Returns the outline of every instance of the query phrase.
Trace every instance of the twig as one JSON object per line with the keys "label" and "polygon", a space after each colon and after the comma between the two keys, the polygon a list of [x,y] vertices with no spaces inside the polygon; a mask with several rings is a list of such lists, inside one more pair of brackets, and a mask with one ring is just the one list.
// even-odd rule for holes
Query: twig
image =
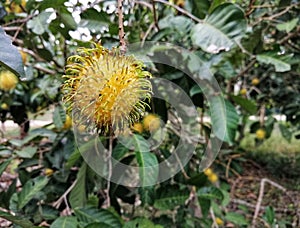
{"label": "twig", "polygon": [[235,190],[238,183],[239,182],[243,180],[249,180],[251,181],[256,180],[258,181],[259,179],[252,176],[238,176],[233,182],[231,185],[230,196],[230,198],[234,198],[235,194]]}
{"label": "twig", "polygon": [[134,3],[145,6],[146,7],[150,9],[151,10],[153,10],[152,5],[147,2],[143,1],[134,1]]}
{"label": "twig", "polygon": [[159,29],[158,23],[156,10],[154,0],[151,0],[152,6],[152,10],[153,8],[152,12],[153,11],[154,23],[157,29]]}
{"label": "twig", "polygon": [[250,7],[255,8],[274,8],[275,6],[276,5],[266,4],[264,5],[253,5]]}
{"label": "twig", "polygon": [[219,227],[216,221],[216,218],[213,211],[212,207],[210,207],[210,214],[212,218],[213,222],[212,227],[218,228]]}
{"label": "twig", "polygon": [[262,128],[264,124],[265,114],[265,106],[263,103],[260,109],[260,119],[259,123],[260,121],[260,125]]}
{"label": "twig", "polygon": [[[58,63],[53,57],[51,61],[52,62],[53,62],[55,66],[61,69],[64,67]],[[47,50],[47,48],[44,43],[43,40],[44,39],[40,36],[39,36],[41,43],[44,49]],[[48,62],[47,60],[46,62]]]}
{"label": "twig", "polygon": [[110,129],[109,145],[108,156],[108,170],[107,187],[107,207],[110,207],[111,204],[110,199],[110,185],[112,173],[112,158],[113,142],[114,139],[113,134],[113,129]]}
{"label": "twig", "polygon": [[[236,178],[241,178],[241,176],[238,172],[233,169],[229,167],[229,168],[233,174],[234,174],[238,177]],[[227,165],[222,162],[221,162],[217,160],[215,162],[218,164],[222,165],[223,167],[227,169]]]}
{"label": "twig", "polygon": [[174,8],[181,13],[189,17],[196,22],[200,23],[204,23],[202,22],[204,21],[196,17],[187,11],[178,6],[173,4],[170,2],[163,0],[154,0],[155,2],[159,2],[164,4],[167,5],[172,6],[170,7]]}
{"label": "twig", "polygon": [[256,61],[254,58],[243,70],[239,72],[239,74],[235,77],[237,78],[242,76],[250,70],[255,63]]}
{"label": "twig", "polygon": [[45,68],[37,65],[33,65],[33,69],[34,68],[38,70],[46,73],[52,75],[56,74],[57,72],[50,69]]}
{"label": "twig", "polygon": [[238,46],[242,51],[242,53],[249,55],[252,59],[253,58],[256,56],[254,55],[245,49],[242,44],[238,41],[236,41],[236,43]]}
{"label": "twig", "polygon": [[150,32],[153,28],[155,25],[155,23],[151,23],[145,34],[142,39],[141,43],[141,47],[143,47],[147,37],[148,36]]}
{"label": "twig", "polygon": [[252,221],[252,227],[255,227],[256,222],[259,212],[261,208],[262,198],[263,200],[264,190],[265,182],[267,182],[275,187],[276,187],[281,190],[285,192],[287,190],[284,187],[266,178],[264,178],[261,180],[260,187],[259,195],[255,209],[255,212]]}
{"label": "twig", "polygon": [[3,27],[6,27],[13,24],[24,23],[25,23],[29,20],[37,15],[38,14],[32,14],[30,15],[29,15],[25,18],[15,20],[11,21],[8,22],[3,25]]}
{"label": "twig", "polygon": [[193,212],[193,216],[197,218],[202,218],[203,216],[199,203],[196,191],[196,187],[194,186],[192,186],[191,189],[189,196],[189,198],[185,201],[185,205],[190,207]]}
{"label": "twig", "polygon": [[[255,209],[256,207],[257,206],[244,200],[238,199],[231,199],[230,201],[233,203],[243,205],[249,207],[247,208],[251,208]],[[293,212],[294,210],[295,209],[281,208],[274,208],[274,211],[277,212],[282,212],[284,213],[289,212]],[[264,210],[268,207],[264,206],[261,206],[260,209]]]}
{"label": "twig", "polygon": [[30,55],[35,58],[38,62],[42,62],[46,61],[34,52],[31,50],[24,48],[19,48],[19,50],[21,50],[26,53]]}
{"label": "twig", "polygon": [[10,27],[3,27],[1,28],[5,31],[15,31],[19,29],[19,26],[12,26]]}
{"label": "twig", "polygon": [[22,28],[25,24],[27,22],[23,22],[16,31],[13,37],[12,42],[14,42],[20,32]]}
{"label": "twig", "polygon": [[232,157],[230,157],[227,163],[226,168],[225,176],[228,180],[229,177],[229,173],[230,167],[232,161]]}
{"label": "twig", "polygon": [[[56,208],[57,209],[59,208],[62,202],[63,201],[64,201],[66,197],[71,191],[75,186],[77,182],[77,180],[75,180],[72,184],[59,199],[52,204],[52,206]],[[66,206],[68,206],[67,204]]]}
{"label": "twig", "polygon": [[297,4],[293,4],[287,7],[283,10],[280,12],[276,14],[273,14],[273,15],[266,18],[264,19],[271,20],[272,20],[276,18],[277,17],[279,17],[288,12],[290,12],[288,11],[294,7],[298,6],[299,4],[298,2]]}
{"label": "twig", "polygon": [[248,8],[246,12],[246,15],[247,17],[252,13],[254,9],[253,10],[253,6],[255,2],[255,0],[251,0],[248,6]]}
{"label": "twig", "polygon": [[126,45],[124,37],[125,39],[125,37],[123,21],[123,12],[122,10],[123,0],[118,0],[118,6],[117,4],[118,11],[118,15],[119,31],[119,37],[120,45],[120,49],[123,54],[126,52]]}
{"label": "twig", "polygon": [[185,171],[183,166],[176,152],[174,154],[177,161],[180,167],[182,173],[185,179],[188,179],[186,180],[190,179],[190,178]]}
{"label": "twig", "polygon": [[81,5],[80,10],[82,12],[88,9],[93,8],[95,8],[93,7],[99,4],[100,3],[105,1],[103,0],[96,0],[92,2],[86,6],[85,5]]}
{"label": "twig", "polygon": [[[23,27],[26,23],[27,22],[36,15],[33,14],[31,15],[29,15],[25,18],[21,20],[18,20],[17,23],[19,22],[22,24],[19,26],[17,26],[17,29],[15,26],[11,28],[15,28],[12,30],[10,30],[10,31],[16,31],[12,39],[13,43],[16,40],[19,33]],[[8,30],[9,32],[9,27],[7,27],[6,30],[7,32]],[[8,25],[7,23],[6,26]]]}
{"label": "twig", "polygon": [[276,14],[274,14],[270,16],[266,17],[262,17],[260,18],[251,25],[252,27],[256,25],[262,21],[265,21],[263,20],[268,21],[268,20],[270,21],[274,20],[277,17],[279,17],[286,13],[291,9],[294,7],[296,7],[300,4],[298,2],[297,4],[293,4],[287,7],[283,10]]}
{"label": "twig", "polygon": [[299,36],[300,30],[300,26],[297,26],[296,32],[292,33],[290,33],[282,39],[277,42],[280,44],[282,44],[289,40],[291,38],[295,36]]}

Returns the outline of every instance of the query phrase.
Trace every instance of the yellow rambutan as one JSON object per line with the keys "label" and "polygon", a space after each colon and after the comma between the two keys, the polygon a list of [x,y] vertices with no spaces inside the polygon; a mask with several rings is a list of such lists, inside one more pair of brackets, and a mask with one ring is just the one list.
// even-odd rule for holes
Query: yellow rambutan
{"label": "yellow rambutan", "polygon": [[69,111],[73,110],[74,119],[90,126],[95,126],[99,132],[106,133],[112,128],[117,132],[121,132],[127,127],[138,121],[148,105],[146,101],[150,100],[152,91],[152,87],[149,79],[151,76],[150,72],[144,70],[144,64],[132,56],[125,56],[116,48],[109,50],[98,44],[94,43],[92,48],[78,48],[78,54],[68,58],[65,78],[67,79],[62,87],[64,95],[63,100],[66,104]]}
{"label": "yellow rambutan", "polygon": [[132,127],[132,130],[136,131],[134,132],[142,133],[144,129],[143,130],[143,126],[142,123],[134,123]]}
{"label": "yellow rambutan", "polygon": [[13,73],[9,71],[5,70],[0,72],[0,89],[5,90],[3,91],[8,91],[15,88],[18,82],[18,80],[17,76]]}
{"label": "yellow rambutan", "polygon": [[153,114],[150,114],[146,115],[143,119],[143,123],[144,127],[147,131],[154,132],[160,128],[161,122],[160,124],[160,119],[157,115]]}

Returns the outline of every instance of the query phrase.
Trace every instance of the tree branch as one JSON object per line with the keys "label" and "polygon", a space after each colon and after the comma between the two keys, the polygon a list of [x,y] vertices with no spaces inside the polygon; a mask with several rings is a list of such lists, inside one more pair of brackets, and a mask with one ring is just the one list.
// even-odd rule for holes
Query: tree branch
{"label": "tree branch", "polygon": [[154,22],[156,28],[159,29],[157,18],[155,5],[154,0],[151,0],[153,12]]}
{"label": "tree branch", "polygon": [[113,130],[111,127],[110,132],[109,142],[108,157],[108,172],[107,189],[107,207],[109,207],[111,206],[110,197],[110,187],[112,172],[112,158],[113,142],[114,138],[113,134]]}
{"label": "tree branch", "polygon": [[[196,22],[200,23],[204,23],[202,22],[204,21],[196,17],[187,11],[176,5],[167,1],[163,0],[153,0],[154,2],[158,2],[169,6],[175,9],[181,13],[185,15],[190,18]],[[144,1],[135,1],[135,3],[146,6],[147,7],[153,10],[153,9],[152,5]]]}
{"label": "tree branch", "polygon": [[126,52],[126,43],[124,38],[125,38],[124,28],[123,21],[123,9],[122,11],[123,4],[123,0],[118,0],[117,5],[118,15],[119,31],[119,37],[120,45],[120,49],[123,54]]}
{"label": "tree branch", "polygon": [[263,178],[261,181],[259,195],[255,209],[255,212],[252,221],[252,227],[255,227],[257,218],[260,210],[261,209],[261,205],[264,193],[264,187],[266,182],[267,182],[277,188],[285,192],[286,190],[285,188],[278,184],[266,178]]}

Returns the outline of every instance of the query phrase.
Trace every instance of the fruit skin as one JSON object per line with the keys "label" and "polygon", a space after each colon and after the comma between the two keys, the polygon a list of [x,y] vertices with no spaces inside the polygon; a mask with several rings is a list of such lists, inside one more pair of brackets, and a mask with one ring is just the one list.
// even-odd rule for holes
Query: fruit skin
{"label": "fruit skin", "polygon": [[119,48],[115,47],[110,50],[102,46],[101,43],[90,43],[94,46],[91,48],[78,48],[77,55],[70,56],[67,61],[64,78],[67,78],[62,86],[63,100],[69,113],[75,108],[79,111],[78,116],[77,123],[88,123],[88,128],[95,128],[100,133],[106,135],[110,134],[110,129],[113,128],[115,136],[121,134],[125,131],[130,130],[127,126],[132,124],[138,121],[145,110],[149,106],[147,102],[151,101],[152,93],[152,85],[149,79],[153,76],[149,72],[144,70],[145,66],[143,62],[137,59],[132,55],[123,55]]}
{"label": "fruit skin", "polygon": [[208,168],[204,170],[204,174],[207,176],[209,176],[213,174],[213,173],[212,169]]}
{"label": "fruit skin", "polygon": [[208,180],[213,183],[217,182],[218,180],[218,176],[214,173],[212,173],[209,177],[208,175]]}
{"label": "fruit skin", "polygon": [[241,96],[242,95],[246,95],[247,94],[247,90],[244,88],[243,87],[240,91]]}
{"label": "fruit skin", "polygon": [[23,51],[21,49],[20,53],[22,58],[23,64],[25,64],[27,60],[27,54]]}
{"label": "fruit skin", "polygon": [[69,130],[72,126],[72,118],[68,115],[66,115],[66,119],[64,124],[63,127],[64,130]]}
{"label": "fruit skin", "polygon": [[251,82],[251,84],[255,86],[259,84],[260,82],[261,81],[257,78],[253,78]]}
{"label": "fruit skin", "polygon": [[78,126],[78,130],[81,134],[82,133],[86,130],[86,126],[84,125],[80,125]]}
{"label": "fruit skin", "polygon": [[176,1],[176,5],[182,8],[184,8],[185,2],[185,0],[176,0],[175,3]]}
{"label": "fruit skin", "polygon": [[132,130],[133,130],[141,134],[143,131],[144,130],[143,125],[142,123],[134,123],[133,127],[132,125]]}
{"label": "fruit skin", "polygon": [[218,225],[223,225],[224,224],[223,220],[218,217],[216,217],[215,221],[217,224]]}
{"label": "fruit skin", "polygon": [[17,77],[14,73],[5,70],[0,72],[0,89],[5,90],[3,91],[8,91],[15,88],[18,82],[18,78]]}
{"label": "fruit skin", "polygon": [[54,172],[54,170],[50,168],[45,168],[44,170],[44,174],[47,176],[51,176]]}
{"label": "fruit skin", "polygon": [[160,127],[160,119],[157,115],[153,114],[149,114],[145,116],[143,120],[143,124],[144,128],[148,131],[153,132],[159,129]]}
{"label": "fruit skin", "polygon": [[9,107],[6,103],[2,103],[0,108],[3,110],[8,110],[9,108]]}
{"label": "fruit skin", "polygon": [[22,0],[21,3],[21,4],[14,3],[16,2],[14,1],[13,0],[11,4],[10,2],[12,1],[9,0],[7,0],[6,3],[6,5],[9,5],[5,8],[8,13],[22,13],[26,6],[26,0]]}
{"label": "fruit skin", "polygon": [[266,131],[263,129],[258,129],[256,132],[256,138],[260,140],[261,140],[265,139],[266,135]]}

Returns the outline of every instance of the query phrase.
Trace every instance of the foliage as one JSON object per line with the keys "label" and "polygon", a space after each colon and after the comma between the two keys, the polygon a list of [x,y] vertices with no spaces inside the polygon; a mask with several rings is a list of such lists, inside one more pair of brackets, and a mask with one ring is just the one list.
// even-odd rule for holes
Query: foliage
{"label": "foliage", "polygon": [[[149,69],[154,77],[166,79],[175,83],[189,95],[201,117],[210,117],[211,122],[206,122],[200,117],[201,140],[187,165],[171,179],[155,184],[160,174],[156,165],[171,156],[173,148],[179,140],[174,129],[166,129],[166,141],[153,151],[145,143],[151,132],[138,130],[129,143],[132,150],[114,140],[112,156],[123,164],[137,164],[141,184],[139,188],[125,186],[112,183],[101,177],[84,161],[77,147],[72,128],[64,127],[68,117],[62,104],[61,88],[67,57],[73,55],[78,47],[90,47],[89,40],[102,43],[107,49],[119,45],[118,30],[118,18],[114,12],[116,1],[83,1],[49,0],[7,1],[1,0],[0,7],[0,70],[11,70],[20,78],[16,88],[6,91],[0,89],[0,115],[2,123],[10,119],[20,125],[21,137],[1,139],[0,154],[0,175],[12,165],[17,175],[8,188],[0,192],[0,206],[10,212],[0,210],[0,216],[21,227],[31,227],[48,224],[53,227],[212,227],[216,215],[225,225],[232,223],[239,227],[245,227],[252,222],[241,214],[226,210],[230,200],[227,183],[220,178],[212,183],[199,167],[210,131],[225,142],[220,154],[226,157],[226,149],[235,150],[246,133],[254,134],[259,129],[265,129],[265,139],[269,138],[278,121],[273,115],[285,115],[287,120],[278,127],[286,141],[300,139],[300,80],[299,1],[270,1],[266,0],[252,1],[222,1],[196,0],[174,1],[154,0],[155,9],[146,1],[129,1],[124,4],[125,33],[128,43],[151,41],[171,43],[193,51],[202,62],[197,62],[190,56],[181,56],[188,72],[203,72],[204,67],[210,71],[217,80],[224,95],[225,103],[217,98],[211,105],[205,98],[205,94],[185,73],[163,64],[149,63]],[[153,99],[151,111],[165,122],[177,122],[167,102]],[[52,113],[53,117],[50,123],[35,129],[29,126],[30,120],[44,113]],[[276,212],[269,206],[263,216],[264,221],[273,226],[276,222]],[[248,133],[249,116],[255,116]],[[108,145],[110,139],[103,136],[101,140]],[[225,138],[220,130],[225,123]],[[170,51],[166,57],[170,59],[175,54]],[[256,147],[265,141],[256,139]],[[254,78],[259,79],[259,83],[251,83]],[[26,54],[22,63],[21,53]]]}

